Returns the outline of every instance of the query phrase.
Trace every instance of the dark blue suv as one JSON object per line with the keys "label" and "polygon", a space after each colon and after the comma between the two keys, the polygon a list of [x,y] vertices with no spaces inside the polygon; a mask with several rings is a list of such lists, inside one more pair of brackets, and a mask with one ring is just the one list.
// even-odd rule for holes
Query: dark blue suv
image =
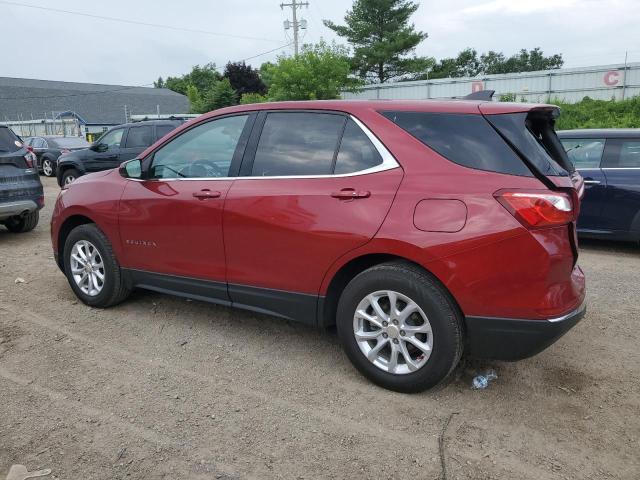
{"label": "dark blue suv", "polygon": [[558,135],[569,157],[584,178],[585,190],[578,222],[578,233],[584,237],[607,238],[617,240],[640,241],[640,129],[591,129],[583,130],[559,131]]}

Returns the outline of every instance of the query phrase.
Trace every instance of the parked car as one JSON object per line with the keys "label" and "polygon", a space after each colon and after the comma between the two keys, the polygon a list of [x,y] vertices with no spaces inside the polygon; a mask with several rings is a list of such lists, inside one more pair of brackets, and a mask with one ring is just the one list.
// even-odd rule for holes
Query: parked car
{"label": "parked car", "polygon": [[46,176],[51,177],[56,175],[57,163],[59,157],[63,154],[78,150],[87,149],[90,145],[83,137],[40,136],[25,138],[25,145],[33,151],[37,158],[38,164],[38,170]]}
{"label": "parked car", "polygon": [[9,231],[16,233],[23,233],[34,229],[38,223],[39,217],[39,211],[44,205],[43,188],[37,173],[35,154],[29,151],[24,145],[21,139],[8,127],[0,125],[0,224],[4,225]]}
{"label": "parked car", "polygon": [[79,177],[88,173],[116,168],[124,161],[134,158],[156,141],[183,123],[183,120],[156,120],[131,123],[114,127],[106,132],[87,149],[85,149],[64,154],[58,159],[57,178],[59,186],[67,185]]}
{"label": "parked car", "polygon": [[575,168],[584,176],[585,192],[578,221],[578,233],[584,237],[607,238],[617,240],[640,241],[640,129],[590,129],[557,132]]}
{"label": "parked car", "polygon": [[181,127],[117,170],[88,175],[67,186],[58,198],[52,220],[53,252],[74,293],[87,305],[106,308],[124,300],[135,287],[271,314],[321,327],[336,325],[341,342],[352,363],[374,383],[400,392],[414,392],[435,386],[452,373],[464,350],[474,356],[513,360],[539,353],[572,327],[584,315],[585,279],[579,266],[575,227],[581,184],[553,130],[556,106],[465,101],[309,101],[236,106],[209,113]]}

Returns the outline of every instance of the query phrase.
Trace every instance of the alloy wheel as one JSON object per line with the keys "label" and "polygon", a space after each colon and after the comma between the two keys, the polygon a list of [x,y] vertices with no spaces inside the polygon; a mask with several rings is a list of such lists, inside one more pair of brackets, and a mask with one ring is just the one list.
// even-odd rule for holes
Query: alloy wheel
{"label": "alloy wheel", "polygon": [[85,294],[91,296],[97,296],[102,290],[104,286],[105,276],[105,268],[104,263],[99,251],[91,242],[84,240],[80,240],[72,246],[70,262],[71,272],[74,280],[79,289]]}
{"label": "alloy wheel", "polygon": [[417,371],[427,363],[433,348],[433,335],[430,323],[426,315],[416,302],[401,293],[389,290],[372,292],[361,300],[356,309],[353,319],[353,333],[361,351],[370,362],[383,371],[394,374],[408,374]]}
{"label": "alloy wheel", "polygon": [[53,175],[53,167],[50,160],[44,160],[42,164],[43,173],[48,177]]}

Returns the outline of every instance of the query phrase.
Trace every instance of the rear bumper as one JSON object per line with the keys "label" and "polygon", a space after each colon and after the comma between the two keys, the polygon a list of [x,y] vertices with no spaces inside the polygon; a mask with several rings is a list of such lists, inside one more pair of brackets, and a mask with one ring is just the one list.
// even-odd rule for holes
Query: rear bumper
{"label": "rear bumper", "polygon": [[0,220],[4,220],[11,217],[24,214],[25,213],[29,213],[39,209],[40,208],[36,201],[32,200],[22,200],[18,201],[14,201],[5,203],[0,203]]}
{"label": "rear bumper", "polygon": [[586,312],[586,303],[583,302],[578,308],[561,317],[544,320],[535,320],[500,318],[484,317],[466,317],[467,339],[466,351],[470,356],[502,360],[518,360],[532,356],[540,352],[555,342],[582,319]]}

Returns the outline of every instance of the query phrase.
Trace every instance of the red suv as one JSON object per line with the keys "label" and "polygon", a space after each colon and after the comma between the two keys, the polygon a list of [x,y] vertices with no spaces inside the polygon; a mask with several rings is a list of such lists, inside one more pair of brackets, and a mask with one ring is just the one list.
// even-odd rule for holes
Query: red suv
{"label": "red suv", "polygon": [[420,391],[438,384],[453,371],[464,351],[474,356],[513,360],[540,352],[578,322],[584,313],[585,281],[577,262],[576,222],[582,185],[554,132],[555,106],[467,101],[311,101],[238,106],[211,112],[182,126],[118,169],[83,176],[59,193],[52,221],[52,243],[57,262],[76,295],[89,306],[108,307],[124,300],[135,287],[267,313],[321,327],[335,325],[347,356],[364,375],[381,386],[403,392]]}

